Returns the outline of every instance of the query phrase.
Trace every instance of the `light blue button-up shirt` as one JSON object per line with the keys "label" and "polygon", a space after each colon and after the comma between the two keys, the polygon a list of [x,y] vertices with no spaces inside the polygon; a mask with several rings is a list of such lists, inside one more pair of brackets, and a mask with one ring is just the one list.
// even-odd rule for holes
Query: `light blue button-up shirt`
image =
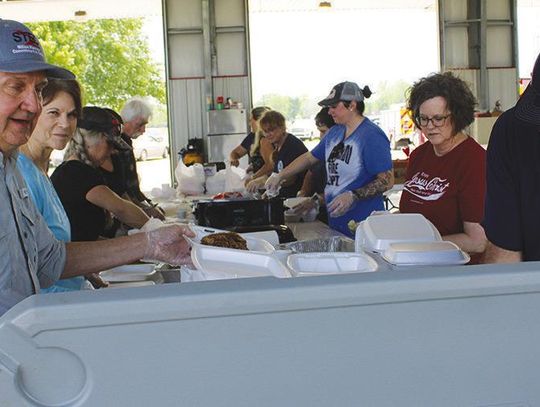
{"label": "light blue button-up shirt", "polygon": [[38,292],[41,286],[48,287],[58,280],[65,266],[66,254],[65,243],[56,240],[32,202],[25,182],[21,175],[16,167],[16,153],[6,158],[0,151],[0,315],[25,298]]}

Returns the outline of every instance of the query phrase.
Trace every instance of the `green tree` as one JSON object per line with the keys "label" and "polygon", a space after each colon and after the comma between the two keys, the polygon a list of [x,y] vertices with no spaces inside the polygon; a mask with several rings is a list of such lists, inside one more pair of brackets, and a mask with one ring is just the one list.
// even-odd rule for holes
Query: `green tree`
{"label": "green tree", "polygon": [[268,106],[284,115],[287,120],[293,121],[300,118],[305,118],[313,115],[313,110],[315,109],[312,102],[305,96],[295,97],[276,94],[267,94],[262,96],[260,100],[255,103],[255,106],[262,106],[260,105]]}
{"label": "green tree", "polygon": [[375,89],[373,89],[373,98],[366,100],[366,114],[377,113],[382,110],[387,109],[393,104],[405,102],[407,89],[412,85],[404,80],[398,80],[400,81],[392,82],[384,81],[379,83]]}
{"label": "green tree", "polygon": [[119,110],[128,99],[134,96],[154,96],[160,103],[165,103],[165,84],[161,74],[162,70],[158,64],[152,61],[146,39],[141,30],[143,23],[141,17],[116,20],[111,19],[93,20],[87,22],[63,21],[27,24],[40,40],[48,61],[66,68],[75,73],[84,91],[85,104],[104,106]]}

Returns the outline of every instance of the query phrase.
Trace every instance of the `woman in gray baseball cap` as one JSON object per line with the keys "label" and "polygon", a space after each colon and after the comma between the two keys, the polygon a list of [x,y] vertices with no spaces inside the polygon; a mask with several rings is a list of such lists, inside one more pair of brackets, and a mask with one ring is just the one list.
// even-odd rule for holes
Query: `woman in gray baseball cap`
{"label": "woman in gray baseball cap", "polygon": [[393,175],[389,141],[384,132],[375,124],[363,115],[365,107],[364,100],[372,94],[367,86],[362,89],[354,82],[341,82],[333,87],[328,96],[318,104],[329,108],[329,113],[336,123],[313,150],[302,155],[278,174],[272,174],[265,185],[267,190],[274,190],[286,179],[314,165],[319,161],[325,162],[327,174],[325,194],[329,218],[329,224],[332,228],[352,237],[353,233],[348,226],[349,221],[359,222],[369,216],[371,212],[384,209],[383,192],[393,187]]}
{"label": "woman in gray baseball cap", "polygon": [[78,126],[65,154],[64,161],[54,172],[50,177],[68,215],[71,225],[72,241],[97,240],[104,232],[111,215],[117,218],[123,223],[139,229],[149,218],[140,208],[131,202],[120,197],[108,187],[99,169],[100,165],[111,156],[115,149],[127,149],[131,148],[121,139],[121,123],[111,110],[93,106],[83,108],[82,117],[78,122]]}

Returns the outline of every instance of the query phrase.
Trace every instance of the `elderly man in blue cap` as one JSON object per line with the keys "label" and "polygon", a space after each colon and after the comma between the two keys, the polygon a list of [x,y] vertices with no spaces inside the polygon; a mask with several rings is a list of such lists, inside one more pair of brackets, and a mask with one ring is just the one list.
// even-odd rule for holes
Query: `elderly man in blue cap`
{"label": "elderly man in blue cap", "polygon": [[0,244],[0,315],[26,297],[39,292],[41,286],[48,287],[60,278],[87,274],[146,258],[150,258],[176,264],[181,264],[189,261],[189,247],[183,236],[195,236],[186,226],[176,225],[162,228],[149,233],[143,233],[107,241],[64,243],[55,239],[31,201],[25,182],[16,167],[17,148],[26,143],[31,135],[41,110],[41,91],[47,83],[47,77],[71,79],[75,76],[67,70],[47,63],[38,40],[26,26],[16,21],[0,19]]}
{"label": "elderly man in blue cap", "polygon": [[523,261],[540,261],[540,54],[534,66],[531,82],[515,106],[502,114],[497,120],[491,133],[487,154],[487,190],[483,225],[488,241],[485,257],[485,263],[507,263]]}

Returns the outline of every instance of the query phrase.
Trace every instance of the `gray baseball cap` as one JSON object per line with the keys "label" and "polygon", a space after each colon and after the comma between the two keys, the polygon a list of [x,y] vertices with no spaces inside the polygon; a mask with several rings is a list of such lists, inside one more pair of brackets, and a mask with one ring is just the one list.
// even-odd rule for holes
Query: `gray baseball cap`
{"label": "gray baseball cap", "polygon": [[47,63],[41,46],[38,40],[28,27],[18,21],[0,19],[0,72],[21,73],[43,71],[48,77],[62,79],[74,79],[75,75],[66,69]]}
{"label": "gray baseball cap", "polygon": [[341,101],[364,101],[364,96],[362,91],[356,83],[345,81],[347,82],[342,82],[334,86],[326,98],[317,103],[321,106],[330,106],[335,105]]}
{"label": "gray baseball cap", "polygon": [[533,69],[531,81],[524,92],[516,105],[515,112],[517,118],[531,124],[540,125],[540,53],[537,58]]}

